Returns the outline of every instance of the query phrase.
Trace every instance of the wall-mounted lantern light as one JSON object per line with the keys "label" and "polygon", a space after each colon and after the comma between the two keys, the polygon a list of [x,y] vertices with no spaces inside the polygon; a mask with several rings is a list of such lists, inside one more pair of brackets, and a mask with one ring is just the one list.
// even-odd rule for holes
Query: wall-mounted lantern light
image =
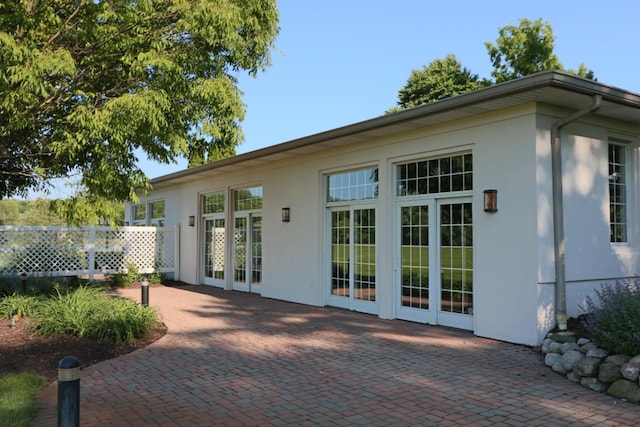
{"label": "wall-mounted lantern light", "polygon": [[493,213],[498,211],[497,204],[497,190],[493,189],[483,190],[484,198],[484,211],[486,212]]}
{"label": "wall-mounted lantern light", "polygon": [[196,226],[195,225],[195,216],[189,216],[189,218],[188,222],[190,227]]}
{"label": "wall-mounted lantern light", "polygon": [[282,222],[290,222],[290,208],[288,207],[283,207],[282,210]]}

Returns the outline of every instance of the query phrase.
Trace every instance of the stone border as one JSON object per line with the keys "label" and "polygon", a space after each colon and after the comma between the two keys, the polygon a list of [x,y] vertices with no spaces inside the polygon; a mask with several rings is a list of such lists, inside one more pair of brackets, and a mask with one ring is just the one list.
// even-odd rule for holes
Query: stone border
{"label": "stone border", "polygon": [[545,356],[545,364],[555,372],[565,376],[571,381],[598,392],[605,392],[613,397],[640,404],[640,354],[633,357],[626,355],[609,355],[608,351],[599,347],[593,342],[586,338],[576,339],[574,332],[550,332],[542,343],[541,349]]}

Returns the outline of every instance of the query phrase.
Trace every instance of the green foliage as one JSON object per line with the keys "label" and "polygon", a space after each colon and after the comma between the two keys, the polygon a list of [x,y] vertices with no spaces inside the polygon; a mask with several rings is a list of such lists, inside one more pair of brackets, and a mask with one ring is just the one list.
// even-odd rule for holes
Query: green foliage
{"label": "green foliage", "polygon": [[14,313],[20,317],[28,317],[33,314],[38,304],[38,297],[22,295],[15,293],[0,300],[0,317],[5,318],[10,318]]}
{"label": "green foliage", "polygon": [[[555,38],[550,24],[539,20],[520,19],[519,26],[508,25],[499,29],[499,35],[495,45],[489,42],[485,43],[494,68],[492,73],[495,83],[499,83],[545,70],[554,70],[565,71],[586,78],[595,80],[594,72],[581,63],[578,70],[565,70],[557,57],[553,52]],[[390,109],[385,113],[392,113],[448,97],[480,89],[493,83],[490,79],[481,79],[461,64],[454,55],[450,54],[444,58],[435,60],[420,70],[413,70],[406,84],[399,92],[397,106]]]}
{"label": "green foliage", "polygon": [[134,283],[141,280],[142,277],[137,267],[134,263],[129,263],[126,271],[117,273],[111,276],[109,281],[110,281],[111,286],[120,287],[129,287]]}
{"label": "green foliage", "polygon": [[242,137],[239,124],[245,113],[236,75],[243,71],[254,76],[269,65],[271,48],[279,31],[276,0],[208,0],[76,1],[49,0],[37,2],[0,2],[0,199],[25,194],[28,190],[41,188],[53,177],[79,175],[79,184],[90,195],[114,201],[137,201],[136,189],[149,189],[149,180],[137,166],[137,152],[157,162],[170,163],[179,157],[193,158],[192,164],[209,161],[214,156],[230,154]]}
{"label": "green foliage", "polygon": [[596,291],[596,299],[588,297],[584,308],[585,314],[583,324],[593,336],[598,345],[613,353],[634,356],[640,354],[640,281],[634,282],[619,282],[613,285],[607,285]]}
{"label": "green foliage", "polygon": [[18,200],[12,199],[0,200],[0,225],[7,226],[55,226],[72,225],[81,226],[102,224],[108,221],[111,226],[122,224],[124,220],[124,204],[110,201],[100,197],[79,193],[78,195],[65,199],[52,200],[43,198],[32,200]]}
{"label": "green foliage", "polygon": [[44,378],[33,374],[23,373],[21,374],[8,374],[0,375],[0,427],[25,427],[29,426],[29,422],[36,409],[35,398],[45,385],[46,382]]}
{"label": "green foliage", "polygon": [[[539,19],[534,21],[526,19],[519,19],[519,26],[508,25],[499,29],[499,35],[495,45],[489,42],[485,43],[494,68],[492,75],[498,83],[548,70],[565,70],[558,58],[553,52],[555,45],[555,38],[550,24]],[[568,70],[580,76],[593,79],[593,72],[581,64],[578,71]]]}
{"label": "green foliage", "polygon": [[129,263],[127,270],[113,275],[109,279],[109,285],[116,287],[128,287],[137,282],[141,282],[145,276],[150,283],[161,283],[163,278],[162,274],[156,271],[156,272],[146,275],[141,274],[134,263]]}
{"label": "green foliage", "polygon": [[479,79],[478,75],[473,74],[456,59],[455,55],[449,54],[445,58],[432,61],[428,66],[418,70],[413,70],[406,84],[399,92],[398,107],[387,112],[391,112],[413,107],[440,99],[444,97],[456,95],[478,89],[490,85],[489,81]]}
{"label": "green foliage", "polygon": [[100,340],[112,340],[120,344],[131,344],[134,338],[143,336],[151,330],[158,320],[158,314],[155,309],[138,305],[133,300],[117,298],[109,298],[105,296],[102,287],[79,286],[76,290],[67,292],[59,292],[55,295],[41,300],[33,314],[31,326],[35,332],[43,335],[60,334],[69,334],[84,338],[90,338]]}

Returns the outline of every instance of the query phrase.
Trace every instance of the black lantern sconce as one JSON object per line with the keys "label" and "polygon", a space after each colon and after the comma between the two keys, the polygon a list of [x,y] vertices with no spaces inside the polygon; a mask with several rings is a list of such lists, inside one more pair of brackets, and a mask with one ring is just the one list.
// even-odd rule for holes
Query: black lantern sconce
{"label": "black lantern sconce", "polygon": [[190,227],[196,226],[195,225],[195,216],[189,216],[189,218],[188,222]]}
{"label": "black lantern sconce", "polygon": [[497,190],[493,189],[483,190],[484,200],[484,212],[493,213],[498,212],[497,203]]}
{"label": "black lantern sconce", "polygon": [[286,222],[286,223],[290,222],[290,208],[288,207],[283,207],[282,210],[282,222]]}

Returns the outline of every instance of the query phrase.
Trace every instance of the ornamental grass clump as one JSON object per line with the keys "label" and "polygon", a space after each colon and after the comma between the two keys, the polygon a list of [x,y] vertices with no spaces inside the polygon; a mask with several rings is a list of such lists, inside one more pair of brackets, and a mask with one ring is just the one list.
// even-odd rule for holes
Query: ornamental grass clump
{"label": "ornamental grass clump", "polygon": [[612,285],[603,285],[600,290],[595,290],[596,298],[587,297],[585,306],[583,310],[585,313],[583,325],[592,335],[598,345],[613,353],[634,356],[640,354],[640,282],[636,281],[617,282]]}
{"label": "ornamental grass clump", "polygon": [[60,292],[42,301],[34,313],[32,326],[36,332],[44,335],[57,334],[68,334],[84,338],[90,338],[100,340],[112,340],[119,344],[132,344],[135,338],[139,338],[150,332],[158,321],[158,314],[156,310],[150,307],[140,306],[130,299],[110,298],[105,295],[102,287],[80,286],[76,290],[67,292]]}

